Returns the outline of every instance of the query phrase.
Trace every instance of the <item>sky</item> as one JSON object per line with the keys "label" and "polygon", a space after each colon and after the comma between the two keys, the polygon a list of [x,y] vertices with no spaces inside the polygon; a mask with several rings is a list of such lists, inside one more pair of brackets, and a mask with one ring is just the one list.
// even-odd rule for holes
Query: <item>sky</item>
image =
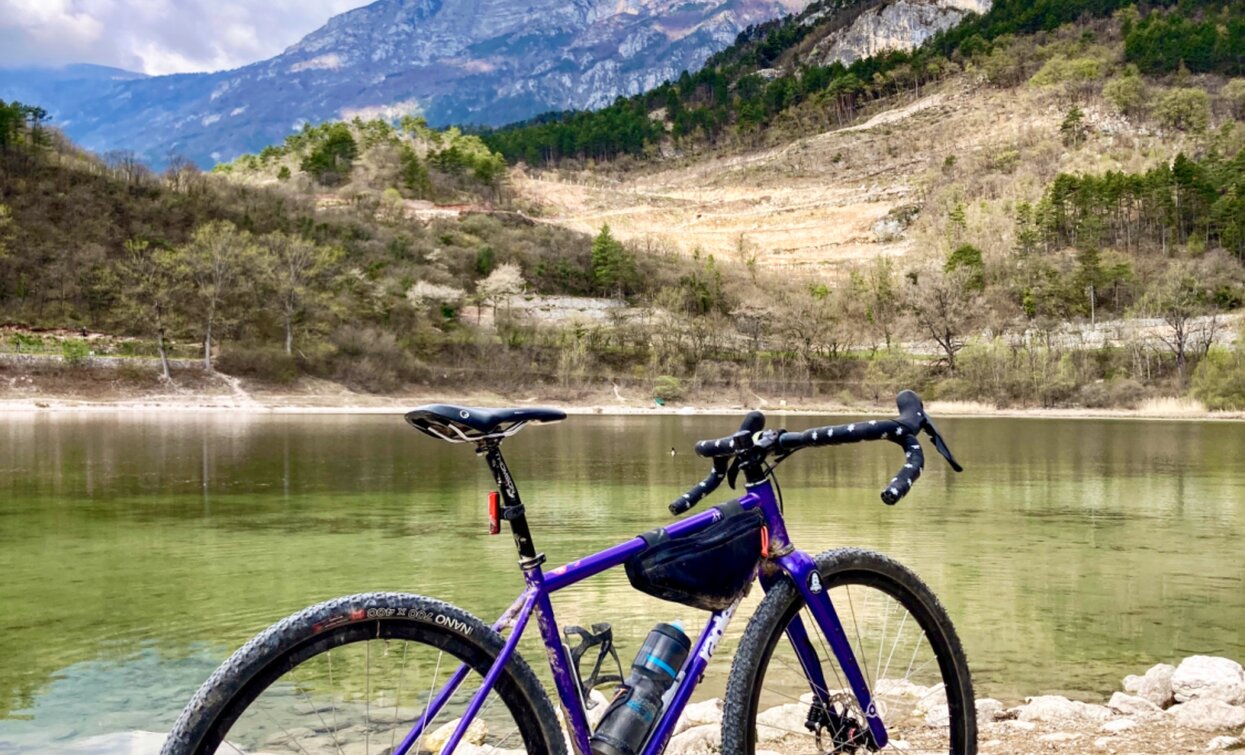
{"label": "sky", "polygon": [[367,3],[361,0],[0,0],[0,67],[57,66],[69,63],[89,63],[112,66],[154,75],[184,72],[229,69],[271,57],[324,24],[330,16]]}

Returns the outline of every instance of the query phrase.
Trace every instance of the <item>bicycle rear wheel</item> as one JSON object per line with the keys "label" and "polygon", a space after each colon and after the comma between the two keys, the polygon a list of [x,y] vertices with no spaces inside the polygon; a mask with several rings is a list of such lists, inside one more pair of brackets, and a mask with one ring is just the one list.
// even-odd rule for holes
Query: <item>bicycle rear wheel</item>
{"label": "bicycle rear wheel", "polygon": [[[408,752],[438,752],[503,646],[502,637],[475,617],[448,604],[414,595],[375,593],[340,598],[314,606],[273,625],[241,648],[213,674],[184,709],[162,751],[162,755],[209,755],[213,753],[299,753],[303,755],[367,755],[393,752],[417,723],[425,730]],[[565,752],[563,739],[551,703],[528,665],[515,653],[503,671],[472,724],[458,751],[476,753]],[[426,706],[462,666],[465,678],[436,715],[430,715]]]}
{"label": "bicycle rear wheel", "polygon": [[[874,697],[874,703],[890,737],[884,751],[970,755],[976,752],[976,712],[969,671],[958,637],[940,602],[912,571],[877,553],[851,549],[826,552],[816,558],[819,572]],[[834,656],[802,598],[787,578],[771,588],[747,627],[731,669],[723,718],[723,753],[751,755],[759,748],[794,753],[870,752],[876,749],[867,730],[866,719]],[[801,624],[822,672],[809,672],[796,654],[791,635],[798,637]],[[809,680],[819,675],[825,680],[821,693],[831,702],[828,708],[814,704],[814,685]]]}

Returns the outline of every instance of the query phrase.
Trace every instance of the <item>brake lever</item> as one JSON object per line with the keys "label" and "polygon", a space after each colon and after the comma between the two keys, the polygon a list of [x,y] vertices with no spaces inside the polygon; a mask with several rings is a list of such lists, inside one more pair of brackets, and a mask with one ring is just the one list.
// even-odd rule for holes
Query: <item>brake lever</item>
{"label": "brake lever", "polygon": [[740,459],[737,455],[733,459],[727,471],[727,481],[729,486],[733,491],[736,487],[736,483],[740,466]]}
{"label": "brake lever", "polygon": [[922,427],[932,440],[937,450],[946,460],[955,472],[962,472],[963,468],[955,458],[931,419],[926,415],[923,420]]}

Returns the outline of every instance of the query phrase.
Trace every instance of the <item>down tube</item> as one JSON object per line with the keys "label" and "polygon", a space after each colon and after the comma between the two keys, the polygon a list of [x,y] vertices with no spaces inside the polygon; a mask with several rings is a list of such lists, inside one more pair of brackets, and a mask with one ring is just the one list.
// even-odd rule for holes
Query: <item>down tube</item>
{"label": "down tube", "polygon": [[691,654],[684,666],[682,679],[669,705],[663,713],[642,755],[658,755],[662,753],[677,723],[697,684],[702,678],[711,658],[740,602],[736,600],[732,605],[721,611],[716,611],[712,613]]}
{"label": "down tube", "polygon": [[[495,631],[500,631],[513,617],[514,623],[513,631],[482,681],[481,686],[472,698],[469,705],[443,750],[452,752],[479,710],[481,702],[495,684],[497,678],[509,661],[526,627],[527,622],[535,607],[537,594],[529,589],[512,605],[493,627]],[[393,751],[393,755],[406,755],[417,742],[422,741],[428,721],[435,718],[449,699],[455,693],[470,671],[468,664],[462,663],[447,683],[427,704],[424,710],[416,720],[416,724]]]}
{"label": "down tube", "polygon": [[805,552],[795,551],[777,560],[783,569],[788,573],[826,638],[861,708],[865,713],[866,721],[877,747],[881,749],[887,745],[889,737],[873,702],[867,681],[862,673],[845,631],[828,595],[822,586],[815,562]]}

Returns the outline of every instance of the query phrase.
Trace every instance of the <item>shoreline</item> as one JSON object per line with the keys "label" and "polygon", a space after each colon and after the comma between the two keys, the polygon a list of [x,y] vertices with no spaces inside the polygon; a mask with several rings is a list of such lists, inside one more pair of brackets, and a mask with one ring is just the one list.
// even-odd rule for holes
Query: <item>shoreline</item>
{"label": "shoreline", "polygon": [[[574,401],[506,398],[494,393],[471,393],[455,395],[420,394],[388,396],[246,393],[240,390],[232,395],[202,393],[89,399],[71,396],[0,397],[0,415],[36,414],[101,414],[113,412],[171,412],[179,414],[234,414],[291,416],[342,415],[397,415],[424,403],[444,403],[486,407],[507,406],[540,406],[560,409],[573,416],[591,415],[614,416],[739,416],[756,409],[770,416],[892,416],[895,408],[878,405],[852,405],[830,402],[753,402],[748,404],[690,403],[663,406],[596,396]],[[1133,409],[1070,407],[998,407],[983,403],[930,400],[925,405],[934,418],[1080,419],[1220,422],[1245,420],[1245,411],[1209,412],[1194,401],[1158,398]]]}

